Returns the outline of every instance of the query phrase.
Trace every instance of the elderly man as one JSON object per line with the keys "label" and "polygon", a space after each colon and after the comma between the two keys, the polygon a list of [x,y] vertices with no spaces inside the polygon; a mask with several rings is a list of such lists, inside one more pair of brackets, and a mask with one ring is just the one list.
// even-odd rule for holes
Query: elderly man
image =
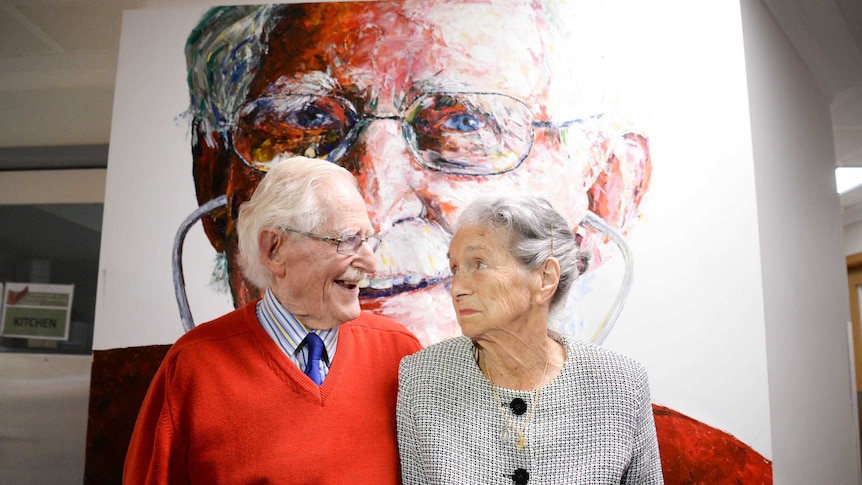
{"label": "elderly man", "polygon": [[600,57],[594,37],[573,37],[598,19],[582,11],[587,2],[424,0],[395,1],[299,4],[217,8],[209,12],[190,36],[186,51],[192,100],[194,173],[198,200],[202,205],[226,194],[227,205],[204,219],[206,233],[215,248],[226,255],[231,291],[236,306],[258,297],[260,289],[236,270],[238,253],[233,220],[263,174],[284,159],[297,155],[323,158],[347,168],[357,177],[375,229],[383,236],[375,278],[361,284],[362,308],[400,320],[426,344],[459,334],[449,301],[446,251],[453,224],[462,207],[477,195],[491,191],[521,191],[543,194],[566,215],[587,244],[592,234],[579,226],[589,210],[623,233],[638,216],[638,208],[649,181],[650,164],[647,141],[605,110],[596,63]]}
{"label": "elderly man", "polygon": [[215,320],[195,327],[173,345],[152,382],[139,415],[126,460],[123,483],[187,483],[333,483],[401,483],[394,416],[399,359],[420,349],[420,342],[403,327],[387,318],[360,312],[358,283],[376,268],[374,253],[380,244],[353,176],[343,168],[322,160],[293,157],[269,171],[237,215],[238,259],[245,279],[264,291],[263,297]]}

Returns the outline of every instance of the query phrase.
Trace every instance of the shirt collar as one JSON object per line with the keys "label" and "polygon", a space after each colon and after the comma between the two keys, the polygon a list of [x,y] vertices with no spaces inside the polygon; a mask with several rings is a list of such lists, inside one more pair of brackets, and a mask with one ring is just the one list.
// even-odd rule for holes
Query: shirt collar
{"label": "shirt collar", "polygon": [[291,313],[280,304],[271,290],[268,287],[258,309],[258,318],[283,351],[293,358],[302,350],[301,346],[307,334],[311,332],[316,333],[323,341],[325,350],[324,355],[324,362],[328,365],[333,357],[337,346],[338,327],[330,330],[324,330],[310,329],[303,324]]}

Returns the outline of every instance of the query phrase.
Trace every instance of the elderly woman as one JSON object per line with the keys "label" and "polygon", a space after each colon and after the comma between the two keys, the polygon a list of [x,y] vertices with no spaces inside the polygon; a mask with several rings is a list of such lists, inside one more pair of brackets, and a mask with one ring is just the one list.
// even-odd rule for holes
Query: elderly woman
{"label": "elderly woman", "polygon": [[463,336],[437,344],[401,360],[397,410],[398,437],[404,484],[659,484],[663,482],[646,371],[637,362],[595,345],[549,331],[548,318],[554,307],[563,302],[574,280],[584,271],[588,260],[562,216],[544,198],[524,195],[505,195],[480,198],[463,211],[449,248],[449,263],[452,275],[451,296]]}

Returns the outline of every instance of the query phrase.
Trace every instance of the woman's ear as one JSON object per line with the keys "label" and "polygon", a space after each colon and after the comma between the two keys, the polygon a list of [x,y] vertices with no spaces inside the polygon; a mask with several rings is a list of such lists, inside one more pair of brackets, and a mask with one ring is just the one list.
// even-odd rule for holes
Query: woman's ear
{"label": "woman's ear", "polygon": [[265,228],[259,233],[258,240],[258,246],[261,263],[268,268],[274,278],[283,277],[286,273],[284,246],[286,236],[283,232],[274,230],[269,228]]}
{"label": "woman's ear", "polygon": [[543,264],[541,268],[541,282],[539,292],[544,301],[550,301],[555,293],[559,283],[561,271],[559,263],[556,258],[550,256]]}

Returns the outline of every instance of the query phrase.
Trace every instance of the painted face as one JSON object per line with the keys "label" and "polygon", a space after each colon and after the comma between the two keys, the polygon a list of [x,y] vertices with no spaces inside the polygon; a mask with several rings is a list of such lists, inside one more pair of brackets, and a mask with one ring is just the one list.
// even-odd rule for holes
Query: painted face
{"label": "painted face", "polygon": [[549,39],[532,2],[509,2],[504,9],[495,4],[424,1],[328,3],[285,6],[282,19],[268,32],[268,54],[252,81],[245,106],[240,111],[233,143],[245,165],[263,171],[284,157],[296,154],[331,159],[349,169],[358,179],[373,227],[384,239],[377,256],[378,271],[359,292],[363,308],[400,320],[427,345],[460,333],[448,297],[449,274],[446,252],[454,223],[463,207],[478,194],[497,191],[541,192],[573,221],[581,221],[587,206],[586,161],[605,146],[589,137],[571,134],[564,149],[559,130],[547,124],[568,121],[548,119],[547,94],[549,74],[543,58]]}
{"label": "painted face", "polygon": [[469,226],[460,229],[453,237],[449,250],[449,265],[452,276],[450,293],[458,322],[464,335],[474,339],[492,338],[495,333],[512,333],[524,328],[530,316],[532,293],[530,273],[519,265],[508,249],[505,239],[499,233],[484,227]]}
{"label": "painted face", "polygon": [[[336,243],[298,234],[284,233],[289,239],[279,249],[283,258],[283,272],[280,272],[272,288],[279,301],[304,324],[312,328],[328,329],[358,317],[360,312],[358,283],[375,270],[375,258],[371,247],[366,243],[361,244],[357,253],[353,255],[338,254]],[[362,198],[348,182],[342,179],[333,179],[327,188],[325,197],[331,212],[326,222],[314,232],[320,235],[334,237],[357,234],[364,238],[374,233]]]}

